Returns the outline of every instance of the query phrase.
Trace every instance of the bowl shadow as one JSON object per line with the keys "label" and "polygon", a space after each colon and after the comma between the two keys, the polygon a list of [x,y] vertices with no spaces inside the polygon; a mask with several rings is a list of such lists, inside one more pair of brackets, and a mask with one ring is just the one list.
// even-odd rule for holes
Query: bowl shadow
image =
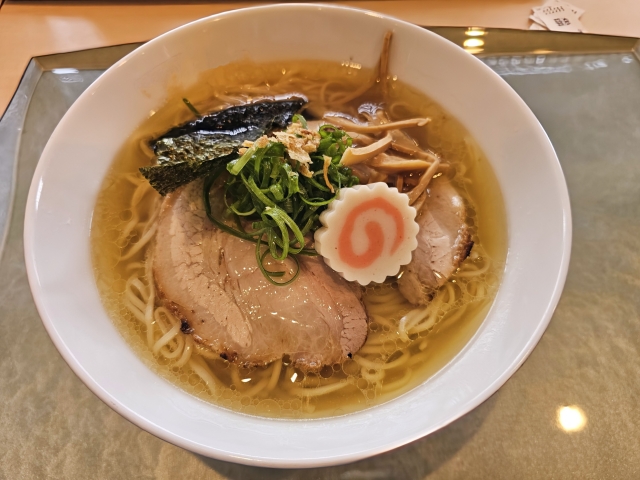
{"label": "bowl shadow", "polygon": [[435,433],[399,448],[361,461],[339,466],[304,469],[276,469],[241,465],[209,458],[199,455],[194,455],[204,464],[224,477],[233,480],[314,480],[318,479],[329,480],[380,480],[398,478],[409,480],[421,479],[433,472],[455,455],[479,430],[487,416],[494,408],[499,392],[495,394],[471,412]]}

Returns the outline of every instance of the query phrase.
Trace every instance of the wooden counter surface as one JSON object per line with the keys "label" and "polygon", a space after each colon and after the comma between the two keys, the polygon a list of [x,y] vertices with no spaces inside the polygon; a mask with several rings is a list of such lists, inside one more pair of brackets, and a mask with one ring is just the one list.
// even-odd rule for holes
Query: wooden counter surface
{"label": "wooden counter surface", "polygon": [[[0,8],[0,113],[4,112],[30,59],[35,56],[127,43],[146,41],[158,35],[188,22],[223,11],[274,2],[225,2],[182,4],[158,3],[128,4],[45,2],[18,2],[6,1]],[[391,15],[413,23],[429,26],[480,26],[485,27],[527,29],[529,24],[528,16],[532,7],[545,2],[541,0],[425,0],[364,1],[339,1],[330,3],[354,6]],[[581,19],[590,33],[640,37],[640,3],[636,0],[572,0],[587,11]]]}

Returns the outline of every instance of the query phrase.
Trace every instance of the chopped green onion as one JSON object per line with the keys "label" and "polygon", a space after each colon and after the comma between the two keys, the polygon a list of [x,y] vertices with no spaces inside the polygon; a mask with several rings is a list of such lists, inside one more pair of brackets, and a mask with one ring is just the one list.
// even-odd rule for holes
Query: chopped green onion
{"label": "chopped green onion", "polygon": [[[259,148],[254,145],[247,149],[247,150],[240,158],[230,161],[227,165],[227,170],[233,175],[237,175],[259,150],[264,150],[268,147],[264,147],[261,149],[257,149]],[[262,152],[261,158],[264,153]]]}
{"label": "chopped green onion", "polygon": [[303,116],[299,114],[295,114],[292,118],[292,122],[301,124],[304,129],[307,129],[308,127],[307,121],[306,120]]}
{"label": "chopped green onion", "polygon": [[189,109],[197,118],[201,118],[202,116],[199,111],[195,108],[187,98],[183,98],[183,101],[185,104]]}
{"label": "chopped green onion", "polygon": [[[338,165],[343,153],[353,142],[343,130],[330,125],[322,125],[319,130],[321,139],[316,151],[310,153],[312,174],[310,178],[299,174],[299,163],[289,159],[284,145],[272,139],[265,147],[252,146],[239,158],[229,162],[212,173],[205,180],[203,194],[207,216],[221,230],[256,244],[256,260],[263,275],[274,285],[288,285],[298,276],[300,265],[296,255],[317,255],[315,249],[305,248],[305,237],[321,226],[319,219],[320,213],[333,201],[341,187],[356,185],[358,181],[349,168]],[[222,183],[223,216],[233,216],[239,229],[232,227],[212,214],[211,203],[211,190],[217,179],[226,171],[228,174]],[[267,270],[263,264],[267,255],[281,262],[291,257],[296,265],[296,272],[290,280],[279,282],[273,279],[284,276],[284,272]],[[323,179],[324,155],[330,156],[332,160],[327,173],[328,180]],[[244,231],[240,217],[253,220],[252,231]],[[307,123],[303,116],[297,115],[292,119],[307,129]],[[328,182],[336,193],[331,193]],[[268,247],[263,252],[262,245]]]}

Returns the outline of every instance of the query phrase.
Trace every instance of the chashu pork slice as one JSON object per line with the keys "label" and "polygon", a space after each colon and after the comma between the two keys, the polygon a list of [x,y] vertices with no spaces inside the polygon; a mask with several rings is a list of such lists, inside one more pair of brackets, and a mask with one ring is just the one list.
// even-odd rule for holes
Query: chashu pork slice
{"label": "chashu pork slice", "polygon": [[418,235],[418,247],[414,250],[411,262],[406,266],[398,281],[399,289],[408,301],[415,305],[428,303],[434,290],[443,285],[451,276],[469,254],[473,244],[468,226],[465,222],[466,216],[466,209],[462,198],[448,179],[443,177],[439,177],[432,180],[426,192],[426,199],[416,219],[420,229]]}
{"label": "chashu pork slice", "polygon": [[359,289],[344,280],[328,267],[320,257],[299,257],[300,271],[298,278],[288,286],[275,286],[264,277],[256,263],[255,244],[225,233],[214,226],[206,216],[202,199],[203,181],[196,181],[169,194],[162,204],[153,256],[153,272],[160,299],[182,322],[183,331],[192,334],[194,339],[230,361],[244,365],[262,365],[289,355],[296,366],[308,371],[339,362],[357,351],[364,343],[367,333],[367,317]]}

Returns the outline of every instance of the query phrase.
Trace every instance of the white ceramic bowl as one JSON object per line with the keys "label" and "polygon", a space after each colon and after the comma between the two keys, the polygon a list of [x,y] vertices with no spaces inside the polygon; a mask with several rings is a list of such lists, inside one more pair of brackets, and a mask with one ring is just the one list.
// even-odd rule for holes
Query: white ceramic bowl
{"label": "white ceramic bowl", "polygon": [[[200,454],[233,462],[276,467],[307,467],[345,463],[390,450],[435,431],[470,411],[494,393],[519,367],[542,336],[559,299],[569,263],[571,236],[570,204],[564,177],[550,142],[533,114],[515,92],[484,64],[451,43],[419,27],[372,12],[331,6],[289,4],[233,11],[196,21],[147,43],[114,65],[83,93],[58,125],[45,149],[33,179],[27,205],[24,236],[25,255],[31,289],[44,324],[60,353],[83,382],[102,400],[130,421],[160,438]],[[337,61],[352,59],[372,68],[377,61],[379,40],[389,28],[395,31],[391,70],[407,83],[425,92],[461,121],[479,143],[495,169],[506,205],[509,237],[507,266],[497,297],[483,325],[462,352],[433,378],[397,399],[371,409],[341,417],[307,421],[273,420],[248,416],[221,409],[190,396],[149,370],[124,341],[103,309],[92,272],[89,238],[94,204],[103,179],[118,149],[139,124],[164,102],[167,84],[176,71],[184,85],[189,85],[200,70],[209,69],[246,56],[258,60],[313,58]]]}

